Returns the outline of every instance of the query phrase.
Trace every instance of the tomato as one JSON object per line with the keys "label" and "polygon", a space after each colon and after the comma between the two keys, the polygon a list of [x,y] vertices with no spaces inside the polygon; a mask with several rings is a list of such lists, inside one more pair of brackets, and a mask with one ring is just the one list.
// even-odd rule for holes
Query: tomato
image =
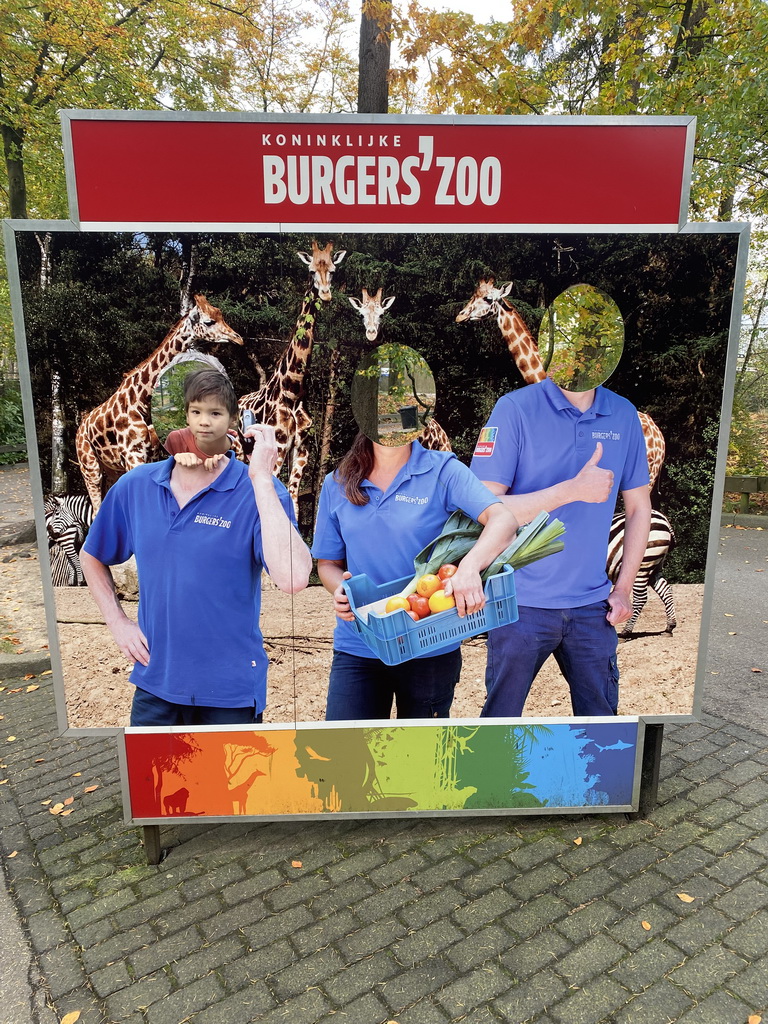
{"label": "tomato", "polygon": [[418,594],[413,594],[408,597],[411,611],[415,612],[419,619],[424,618],[430,615],[431,611],[429,606],[429,602],[427,598]]}
{"label": "tomato", "polygon": [[449,563],[441,566],[439,569],[437,574],[440,579],[444,581],[454,575],[457,571],[457,566]]}
{"label": "tomato", "polygon": [[443,590],[437,590],[429,599],[429,605],[432,612],[436,613],[450,609],[455,607],[455,598],[451,595],[446,595]]}
{"label": "tomato", "polygon": [[406,613],[406,614],[414,620],[412,621],[418,622],[420,617],[416,613],[415,611],[411,610]]}
{"label": "tomato", "polygon": [[442,582],[436,574],[426,574],[419,578],[417,582],[416,589],[418,594],[428,598],[438,590],[442,588]]}
{"label": "tomato", "polygon": [[385,607],[385,612],[388,613],[401,609],[408,611],[410,610],[410,606],[408,600],[404,597],[397,595],[389,599]]}

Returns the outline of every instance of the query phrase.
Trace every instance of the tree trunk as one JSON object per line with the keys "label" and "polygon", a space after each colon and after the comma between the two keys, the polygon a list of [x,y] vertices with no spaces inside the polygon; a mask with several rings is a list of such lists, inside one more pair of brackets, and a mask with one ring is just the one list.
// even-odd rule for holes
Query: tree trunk
{"label": "tree trunk", "polygon": [[[65,451],[66,416],[61,395],[61,379],[57,368],[52,364],[50,368],[51,378],[51,491],[55,494],[67,494],[68,484]],[[51,252],[52,234],[48,232],[43,235],[35,234],[41,252],[41,265],[39,278],[40,292],[45,292],[49,286],[51,277]]]}
{"label": "tree trunk", "polygon": [[15,129],[8,125],[3,124],[1,129],[5,161],[8,181],[9,207],[10,217],[16,219],[27,219],[27,204],[26,185],[23,160],[23,150],[25,135],[23,129]]}
{"label": "tree trunk", "polygon": [[182,265],[179,284],[180,294],[180,316],[185,316],[192,307],[196,284],[198,261],[198,242],[197,235],[183,235],[182,240]]}
{"label": "tree trunk", "polygon": [[358,90],[358,113],[388,113],[388,75],[390,63],[391,29],[390,15],[391,4],[383,2],[380,6],[384,14],[378,18],[371,13],[371,5],[368,0],[364,0],[361,15],[359,57]]}

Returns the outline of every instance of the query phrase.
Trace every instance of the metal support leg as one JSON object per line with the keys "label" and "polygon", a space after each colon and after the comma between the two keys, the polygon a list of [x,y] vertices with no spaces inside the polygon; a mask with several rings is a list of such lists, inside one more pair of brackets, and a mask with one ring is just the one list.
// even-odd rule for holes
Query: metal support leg
{"label": "metal support leg", "polygon": [[627,815],[630,820],[642,819],[652,812],[657,804],[663,734],[663,724],[654,724],[645,726],[645,732],[641,772],[641,778],[638,811]]}
{"label": "metal support leg", "polygon": [[160,863],[162,855],[162,851],[160,839],[160,829],[159,825],[143,826],[143,837],[147,860],[148,865],[156,865]]}

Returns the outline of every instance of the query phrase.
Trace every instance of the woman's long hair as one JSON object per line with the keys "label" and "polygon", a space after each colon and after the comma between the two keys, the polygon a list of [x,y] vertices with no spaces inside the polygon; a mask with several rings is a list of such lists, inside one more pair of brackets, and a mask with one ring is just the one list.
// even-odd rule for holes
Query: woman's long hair
{"label": "woman's long hair", "polygon": [[334,478],[341,486],[347,499],[354,505],[362,506],[368,503],[369,499],[367,494],[362,490],[361,485],[364,479],[369,476],[374,464],[374,453],[373,444],[367,436],[360,431],[356,437],[349,451],[345,454],[334,472]]}

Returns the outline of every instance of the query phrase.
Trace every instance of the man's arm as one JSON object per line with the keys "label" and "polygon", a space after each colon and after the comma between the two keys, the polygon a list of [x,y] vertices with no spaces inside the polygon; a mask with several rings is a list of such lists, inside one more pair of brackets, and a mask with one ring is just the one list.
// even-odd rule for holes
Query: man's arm
{"label": "man's arm", "polygon": [[117,597],[110,568],[81,548],[80,555],[80,562],[89,590],[103,617],[117,645],[126,658],[133,662],[138,662],[145,666],[149,664],[150,655],[147,639],[137,624],[126,615]]}
{"label": "man's arm", "polygon": [[606,617],[611,624],[618,625],[631,618],[633,605],[632,596],[632,588],[647,547],[651,518],[651,508],[650,491],[647,484],[622,492],[625,510],[625,525],[622,563],[618,578],[608,598],[610,610]]}
{"label": "man's arm", "polygon": [[445,582],[445,594],[453,594],[459,616],[473,613],[482,609],[485,603],[485,598],[480,572],[493,562],[495,558],[511,544],[518,528],[518,522],[514,514],[502,503],[492,503],[479,515],[478,522],[484,527],[477,541],[461,561],[456,573]]}
{"label": "man's arm", "polygon": [[524,494],[508,494],[506,485],[491,481],[483,480],[484,484],[496,495],[500,497],[506,506],[512,511],[518,522],[524,524],[529,522],[542,511],[549,511],[574,501],[581,501],[591,503],[601,503],[607,500],[612,490],[614,476],[612,470],[602,469],[598,465],[603,453],[602,443],[598,442],[593,454],[576,476],[544,489]]}
{"label": "man's arm", "polygon": [[249,461],[249,475],[253,488],[260,520],[262,549],[264,563],[272,580],[281,591],[292,594],[304,589],[308,583],[312,565],[312,558],[308,548],[286,513],[275,490],[272,474],[277,461],[277,448],[274,429],[266,424],[248,428],[245,435],[254,438],[254,448]]}

